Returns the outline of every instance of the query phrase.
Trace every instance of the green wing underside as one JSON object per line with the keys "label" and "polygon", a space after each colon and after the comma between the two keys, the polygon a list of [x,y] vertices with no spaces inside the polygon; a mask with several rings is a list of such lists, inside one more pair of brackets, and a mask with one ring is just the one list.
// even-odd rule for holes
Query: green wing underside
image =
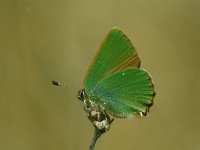
{"label": "green wing underside", "polygon": [[113,115],[117,117],[121,117],[126,118],[135,114],[137,114],[140,112],[146,113],[148,109],[152,104],[152,98],[154,93],[153,88],[153,86],[150,77],[147,72],[141,69],[126,69],[128,70],[123,70],[116,73],[100,81],[97,85],[90,93],[91,100],[95,101],[95,102],[104,106],[107,110],[109,112]]}
{"label": "green wing underside", "polygon": [[140,65],[140,60],[138,56],[134,47],[131,42],[123,32],[117,28],[113,28],[108,34],[101,46],[86,75],[84,83],[86,92],[91,101],[95,102],[106,107],[106,110],[116,117],[123,117],[125,118],[131,115],[140,113],[141,112],[147,113],[149,108],[152,104],[153,93],[154,93],[152,82],[147,72],[141,69],[139,69]]}
{"label": "green wing underside", "polygon": [[108,34],[97,53],[95,58],[92,63],[89,69],[85,79],[85,86],[87,87],[86,91],[91,91],[96,85],[99,81],[115,72],[116,72],[125,68],[132,67],[132,68],[139,67],[140,63],[140,61],[134,47],[130,41],[127,37],[121,30],[117,28],[113,28]]}

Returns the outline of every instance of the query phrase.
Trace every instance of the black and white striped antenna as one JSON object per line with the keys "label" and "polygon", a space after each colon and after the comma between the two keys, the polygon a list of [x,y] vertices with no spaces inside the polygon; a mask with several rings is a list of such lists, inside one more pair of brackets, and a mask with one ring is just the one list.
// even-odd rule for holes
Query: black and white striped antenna
{"label": "black and white striped antenna", "polygon": [[58,86],[63,86],[67,87],[72,88],[78,91],[78,88],[77,87],[73,85],[69,85],[65,83],[61,83],[57,81],[51,81],[53,85]]}

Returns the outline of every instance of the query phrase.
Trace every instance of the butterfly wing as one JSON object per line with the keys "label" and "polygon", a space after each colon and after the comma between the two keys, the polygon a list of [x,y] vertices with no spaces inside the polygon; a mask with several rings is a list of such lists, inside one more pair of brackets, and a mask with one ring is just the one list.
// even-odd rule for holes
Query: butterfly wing
{"label": "butterfly wing", "polygon": [[138,68],[140,65],[140,60],[133,45],[126,35],[119,29],[115,27],[108,34],[100,47],[100,48],[95,57],[86,75],[84,83],[85,85],[86,91],[89,95],[90,94],[97,84],[100,81],[106,77],[109,76],[114,73],[124,69],[127,68]]}
{"label": "butterfly wing", "polygon": [[133,69],[129,69],[123,70],[113,74],[110,76],[100,81],[93,90],[91,97],[95,97],[92,100],[99,104],[104,106],[108,112],[117,117],[124,118],[130,117],[134,115],[147,115],[150,107],[153,103],[153,97],[155,93],[153,88],[153,84],[149,74],[145,71],[144,70],[137,68]]}
{"label": "butterfly wing", "polygon": [[135,114],[147,115],[150,107],[153,102],[153,97],[155,94],[152,81],[149,75],[145,70],[139,69],[140,65],[140,60],[133,45],[126,35],[118,28],[113,28],[108,34],[105,39],[95,57],[86,75],[84,84],[86,92],[90,99],[98,104],[105,106],[106,110],[116,117],[122,117],[126,118]]}

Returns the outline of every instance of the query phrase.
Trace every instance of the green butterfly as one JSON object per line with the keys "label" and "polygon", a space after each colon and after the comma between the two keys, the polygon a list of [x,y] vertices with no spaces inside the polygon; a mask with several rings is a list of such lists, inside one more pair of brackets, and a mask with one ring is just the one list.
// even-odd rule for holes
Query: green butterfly
{"label": "green butterfly", "polygon": [[[87,112],[89,120],[90,120],[95,128],[94,134],[89,150],[93,150],[96,142],[99,137],[104,133],[110,129],[110,126],[114,119],[114,117],[121,118],[130,118],[134,116],[145,116],[149,114],[149,110],[153,103],[153,98],[155,94],[153,82],[150,76],[147,72],[140,68],[141,63],[137,53],[133,45],[126,35],[118,28],[114,27],[108,34],[103,42],[92,63],[87,72],[84,82],[84,89],[80,90],[77,97],[80,100],[84,103],[84,110]],[[76,87],[67,85],[56,81],[52,81],[52,84],[59,86],[63,86],[62,85],[76,89]]]}
{"label": "green butterfly", "polygon": [[140,68],[141,63],[137,53],[133,45],[126,35],[118,28],[114,27],[108,34],[101,45],[92,63],[87,72],[84,82],[84,88],[78,92],[78,98],[84,102],[84,110],[88,113],[88,117],[97,129],[106,131],[108,130],[113,119],[110,119],[110,115],[119,118],[129,118],[135,116],[145,116],[149,114],[149,110],[153,103],[153,97],[155,96],[154,87],[151,77],[146,71]]}

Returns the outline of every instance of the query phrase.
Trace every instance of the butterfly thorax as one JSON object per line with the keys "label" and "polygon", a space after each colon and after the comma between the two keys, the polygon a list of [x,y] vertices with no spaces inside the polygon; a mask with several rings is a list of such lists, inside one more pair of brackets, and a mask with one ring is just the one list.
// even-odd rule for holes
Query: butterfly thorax
{"label": "butterfly thorax", "polygon": [[110,129],[110,125],[114,119],[111,119],[109,115],[106,112],[106,108],[101,105],[97,104],[91,100],[91,99],[87,94],[85,90],[86,89],[83,89],[79,91],[78,92],[77,98],[81,101],[82,101],[84,105],[83,108],[86,112],[88,116],[88,118],[92,123],[95,128],[99,130],[99,132],[103,133],[109,130]]}

